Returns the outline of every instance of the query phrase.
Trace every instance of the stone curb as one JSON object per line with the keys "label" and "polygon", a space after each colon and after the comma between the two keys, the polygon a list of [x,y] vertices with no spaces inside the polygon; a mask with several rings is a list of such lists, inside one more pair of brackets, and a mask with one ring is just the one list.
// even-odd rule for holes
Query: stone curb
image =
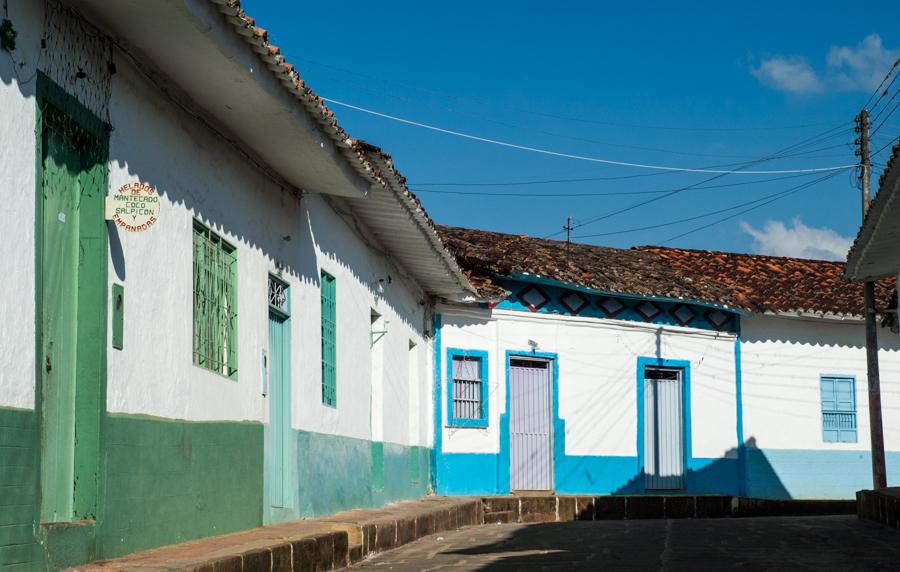
{"label": "stone curb", "polygon": [[608,496],[516,496],[484,497],[485,524],[502,523],[564,522],[575,520],[623,520],[677,518],[713,518],[779,516],[811,516],[856,514],[856,504],[850,500],[781,500],[761,499],[723,495],[630,495]]}
{"label": "stone curb", "polygon": [[321,519],[296,521],[215,537],[208,538],[133,554],[114,560],[98,561],[69,570],[87,572],[115,572],[123,570],[144,572],[171,571],[194,572],[301,572],[340,569],[376,553],[397,547],[434,533],[483,523],[481,498],[462,498],[454,499],[431,497],[417,502],[406,502],[375,510],[354,510]]}

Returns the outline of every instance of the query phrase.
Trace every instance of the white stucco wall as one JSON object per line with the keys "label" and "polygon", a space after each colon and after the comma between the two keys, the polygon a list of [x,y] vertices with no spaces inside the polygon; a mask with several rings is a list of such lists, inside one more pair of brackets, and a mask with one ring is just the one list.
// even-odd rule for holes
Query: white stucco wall
{"label": "white stucco wall", "polygon": [[[384,316],[388,332],[380,342],[383,359],[383,439],[402,444],[430,445],[432,371],[429,340],[425,338],[427,297],[337,212],[328,200],[311,188],[301,201],[275,183],[229,144],[167,98],[117,51],[110,98],[109,189],[140,180],[154,186],[162,199],[159,221],[143,234],[110,229],[109,282],[125,285],[124,350],[108,347],[107,410],[189,420],[267,420],[268,405],[263,394],[262,354],[268,343],[267,275],[278,270],[291,287],[292,318],[293,427],[301,429],[361,438],[371,438],[370,309],[374,307]],[[2,235],[15,238],[15,255],[0,257],[0,324],[0,406],[34,408],[35,114],[35,81],[18,86],[8,57],[0,58],[0,117],[4,150],[0,157],[0,184],[7,208],[0,212]],[[192,364],[192,223],[196,217],[212,227],[238,249],[238,375],[229,380]],[[337,278],[337,409],[321,404],[320,299],[319,276],[323,269]],[[16,58],[29,64],[17,71],[20,76],[33,76],[43,18],[38,3],[11,0],[9,9],[20,37]],[[410,359],[410,342],[414,342],[419,359]]]}
{"label": "white stucco wall", "polygon": [[[40,41],[42,14],[40,3],[11,0],[8,7],[10,18],[16,22],[17,42],[24,53],[17,53],[11,58],[5,52],[0,60],[0,188],[4,206],[0,211],[0,232],[7,242],[6,251],[0,260],[0,341],[0,407],[34,408],[35,289],[35,152],[34,127],[36,115],[32,57]],[[24,62],[27,66],[19,69],[15,62]]]}
{"label": "white stucco wall", "polygon": [[[743,389],[745,439],[754,441],[756,447],[768,449],[799,449],[819,451],[869,450],[869,422],[864,325],[860,322],[844,322],[768,316],[757,316],[742,319],[742,339]],[[823,374],[855,377],[858,420],[858,443],[825,443],[822,437],[820,378]],[[879,357],[885,446],[887,450],[900,451],[900,337],[887,329],[878,327]]]}
{"label": "white stucco wall", "polygon": [[[716,458],[733,455],[737,444],[734,381],[734,335],[695,329],[611,320],[498,310],[461,309],[457,306],[444,306],[439,309],[443,319],[441,338],[443,352],[441,377],[445,388],[442,450],[446,453],[496,453],[499,449],[499,416],[505,409],[505,354],[507,350],[530,351],[529,340],[537,342],[537,351],[558,354],[559,415],[566,423],[566,455],[617,456],[635,456],[637,436],[636,379],[637,358],[641,356],[690,361],[692,436],[692,453],[694,457]],[[451,348],[487,351],[489,358],[489,424],[487,429],[446,427],[446,351]]]}

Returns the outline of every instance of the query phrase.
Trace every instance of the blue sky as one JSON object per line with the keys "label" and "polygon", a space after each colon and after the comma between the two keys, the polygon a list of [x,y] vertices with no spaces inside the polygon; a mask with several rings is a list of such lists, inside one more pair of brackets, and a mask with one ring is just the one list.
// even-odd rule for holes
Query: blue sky
{"label": "blue sky", "polygon": [[[868,2],[861,8],[850,2],[670,3],[562,3],[528,2],[508,3],[342,2],[291,2],[244,0],[244,6],[319,95],[371,110],[477,136],[579,156],[678,167],[748,163],[807,140],[792,156],[742,168],[749,170],[809,169],[854,163],[852,119],[900,52],[900,2]],[[671,190],[702,182],[714,174],[660,173],[532,153],[451,136],[331,104],[348,133],[385,149],[438,223],[542,236],[559,231],[569,215],[579,225],[572,234],[581,241],[620,247],[650,244],[821,257],[840,257],[860,223],[859,192],[849,171],[746,212],[740,212],[827,173],[783,179],[786,175],[726,175],[695,188],[616,214],[611,213],[662,194],[609,195]],[[872,146],[877,149],[900,134],[900,109],[877,133]],[[528,183],[563,179],[596,179],[548,184],[484,185],[488,183]],[[501,196],[436,193],[423,190],[505,194]],[[678,237],[731,215],[730,220]],[[885,162],[889,148],[874,159]],[[717,215],[675,222],[718,211]]]}

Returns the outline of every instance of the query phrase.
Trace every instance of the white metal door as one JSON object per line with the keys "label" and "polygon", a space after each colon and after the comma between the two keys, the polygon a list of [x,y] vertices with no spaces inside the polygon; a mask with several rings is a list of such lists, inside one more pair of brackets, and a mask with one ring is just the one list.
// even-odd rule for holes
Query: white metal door
{"label": "white metal door", "polygon": [[647,367],[644,374],[645,450],[645,488],[653,490],[675,490],[682,489],[684,484],[683,413],[682,370],[673,368]]}
{"label": "white metal door", "polygon": [[512,490],[535,491],[552,490],[552,442],[551,419],[551,365],[549,361],[519,358],[511,358],[509,364],[509,379],[510,405],[509,420],[510,442],[510,485]]}

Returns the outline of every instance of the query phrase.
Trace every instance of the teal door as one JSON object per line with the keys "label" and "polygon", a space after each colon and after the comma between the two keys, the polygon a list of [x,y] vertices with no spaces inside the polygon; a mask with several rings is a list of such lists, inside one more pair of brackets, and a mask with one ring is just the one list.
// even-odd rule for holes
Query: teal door
{"label": "teal door", "polygon": [[52,91],[42,76],[39,83],[42,99],[40,122],[41,179],[39,208],[38,331],[39,354],[37,366],[40,391],[41,435],[41,523],[95,518],[98,484],[100,418],[103,410],[103,381],[105,374],[106,231],[103,216],[103,198],[106,192],[105,139],[95,136],[72,116],[49,103],[46,98]]}
{"label": "teal door", "polygon": [[272,522],[290,519],[294,516],[293,505],[292,455],[291,412],[290,321],[287,285],[273,276],[269,276],[269,347],[267,363],[269,410],[269,424],[267,434],[267,461],[266,465],[268,489],[267,500],[267,521]]}

